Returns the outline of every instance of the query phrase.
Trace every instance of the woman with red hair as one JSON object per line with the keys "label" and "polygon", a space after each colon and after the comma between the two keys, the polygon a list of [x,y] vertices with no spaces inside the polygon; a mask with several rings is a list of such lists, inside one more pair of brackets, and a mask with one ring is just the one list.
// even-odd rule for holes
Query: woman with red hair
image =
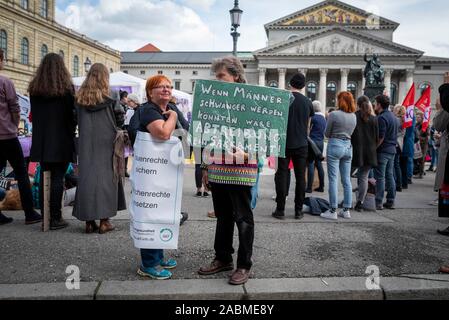
{"label": "woman with red hair", "polygon": [[[327,158],[329,185],[329,194],[331,209],[321,215],[322,218],[333,220],[337,220],[339,216],[346,219],[351,219],[350,210],[352,207],[352,200],[351,167],[353,152],[351,141],[351,137],[357,125],[357,121],[355,113],[356,109],[354,98],[350,92],[341,92],[338,96],[338,110],[330,114],[327,125],[325,134],[329,141],[327,151]],[[337,184],[339,172],[344,189],[344,198],[343,209],[337,216],[338,200],[338,186]]]}

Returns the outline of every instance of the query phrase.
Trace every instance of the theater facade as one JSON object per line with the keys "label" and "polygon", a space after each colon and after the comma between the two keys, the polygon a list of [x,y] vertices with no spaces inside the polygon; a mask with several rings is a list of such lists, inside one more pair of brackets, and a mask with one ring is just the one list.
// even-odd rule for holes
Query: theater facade
{"label": "theater facade", "polygon": [[[423,51],[394,42],[394,34],[400,24],[386,18],[375,16],[363,10],[339,1],[327,0],[266,24],[267,46],[253,52],[240,52],[239,56],[245,65],[247,77],[250,83],[274,87],[285,88],[292,76],[300,70],[307,78],[306,95],[313,100],[319,100],[327,107],[335,106],[337,92],[348,89],[356,96],[362,95],[365,84],[363,73],[365,66],[364,55],[378,54],[384,66],[386,91],[394,104],[402,101],[414,81],[418,95],[429,85],[433,90],[433,104],[437,96],[437,89],[443,83],[444,73],[449,71],[449,58],[426,56]],[[213,77],[209,70],[212,59],[228,54],[224,52],[155,52],[149,53],[123,52],[121,69],[125,72],[144,78],[154,73],[165,74],[173,79],[178,89],[191,92],[196,79],[208,79]]]}

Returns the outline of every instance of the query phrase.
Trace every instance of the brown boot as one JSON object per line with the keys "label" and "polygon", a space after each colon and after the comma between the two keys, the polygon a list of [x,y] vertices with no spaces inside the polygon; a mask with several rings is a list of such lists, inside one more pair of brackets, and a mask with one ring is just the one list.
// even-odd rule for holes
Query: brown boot
{"label": "brown boot", "polygon": [[222,263],[221,261],[215,260],[210,264],[210,265],[202,267],[199,269],[198,274],[207,276],[222,272],[227,271],[233,270],[234,267],[232,262],[228,263]]}
{"label": "brown boot", "polygon": [[115,230],[115,227],[110,223],[109,219],[103,219],[100,221],[100,225],[99,232],[101,234],[105,234],[114,230]]}
{"label": "brown boot", "polygon": [[91,234],[96,232],[100,229],[99,228],[95,221],[87,221],[86,224],[86,234]]}
{"label": "brown boot", "polygon": [[242,285],[249,281],[250,274],[250,270],[242,269],[237,269],[232,275],[229,281],[229,284],[234,285]]}

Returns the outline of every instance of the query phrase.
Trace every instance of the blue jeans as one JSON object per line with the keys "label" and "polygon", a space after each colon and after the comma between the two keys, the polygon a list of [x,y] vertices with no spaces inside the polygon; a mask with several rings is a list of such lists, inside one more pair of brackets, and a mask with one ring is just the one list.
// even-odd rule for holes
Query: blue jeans
{"label": "blue jeans", "polygon": [[408,157],[407,162],[407,177],[409,181],[411,181],[413,177],[414,166],[414,162],[413,155],[412,157]]}
{"label": "blue jeans", "polygon": [[352,145],[350,140],[344,140],[331,138],[329,142],[327,150],[327,159],[329,183],[329,194],[331,209],[338,209],[338,177],[340,172],[341,180],[344,190],[344,208],[352,208],[352,197],[351,168],[353,153]]}
{"label": "blue jeans", "polygon": [[141,253],[142,265],[145,268],[150,268],[155,267],[160,265],[164,258],[164,251],[161,249],[141,249]]}
{"label": "blue jeans", "polygon": [[402,179],[402,172],[400,162],[400,158],[401,156],[399,152],[396,153],[394,160],[394,176],[397,188],[398,187],[402,187],[403,184]]}
{"label": "blue jeans", "polygon": [[385,194],[385,191],[387,191],[387,202],[394,203],[396,196],[396,185],[394,177],[394,166],[395,154],[382,153],[378,153],[378,166],[374,169],[374,173],[376,181],[377,190],[376,197],[376,205],[381,206],[383,202]]}
{"label": "blue jeans", "polygon": [[431,155],[432,159],[431,162],[431,166],[435,168],[435,166],[436,168],[438,164],[439,150],[437,149],[435,149],[432,145],[431,150]]}

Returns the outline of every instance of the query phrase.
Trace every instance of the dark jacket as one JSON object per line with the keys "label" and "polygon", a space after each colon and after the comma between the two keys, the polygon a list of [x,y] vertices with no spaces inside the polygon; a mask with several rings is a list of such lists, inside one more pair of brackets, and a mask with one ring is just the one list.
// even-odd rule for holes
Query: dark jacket
{"label": "dark jacket", "polygon": [[370,116],[367,122],[362,119],[360,110],[356,112],[357,121],[357,125],[351,139],[353,147],[353,155],[352,166],[357,168],[367,166],[371,167],[375,167],[378,165],[377,160],[377,146],[379,139],[379,131],[377,118],[374,116]]}
{"label": "dark jacket", "polygon": [[31,96],[30,100],[33,123],[33,131],[31,153],[31,161],[35,162],[52,163],[56,163],[75,162],[74,154],[75,152],[74,141],[76,125],[74,97],[70,92],[61,97],[53,97]]}
{"label": "dark jacket", "polygon": [[[449,83],[448,85],[447,83],[442,85],[439,89],[440,97],[440,101],[444,110],[449,113]],[[445,184],[449,184],[449,157],[446,158],[445,171],[444,182]],[[449,132],[449,125],[447,129]]]}

